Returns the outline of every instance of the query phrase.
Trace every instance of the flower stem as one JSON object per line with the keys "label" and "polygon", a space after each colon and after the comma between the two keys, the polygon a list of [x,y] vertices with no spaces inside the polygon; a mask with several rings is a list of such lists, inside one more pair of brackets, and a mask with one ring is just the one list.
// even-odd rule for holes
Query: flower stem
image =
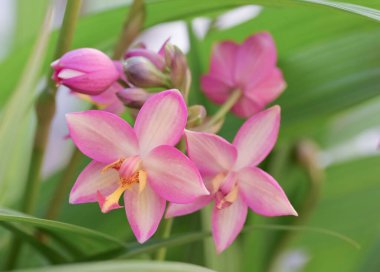
{"label": "flower stem", "polygon": [[232,92],[230,96],[218,110],[209,120],[202,125],[202,127],[208,128],[220,121],[231,109],[241,97],[242,96],[242,92],[240,90],[236,90]]}
{"label": "flower stem", "polygon": [[[51,82],[50,82],[47,90],[41,93],[36,105],[37,125],[31,161],[29,169],[28,177],[23,196],[23,201],[21,209],[22,212],[29,214],[33,213],[39,189],[40,176],[51,123],[55,112],[55,102],[56,86]],[[77,15],[78,15],[81,2],[80,0],[68,0],[63,23],[60,33],[55,54],[55,58],[58,58],[64,52],[68,50],[72,40]],[[6,263],[6,270],[13,269],[16,264],[21,248],[22,241],[17,237],[14,236]],[[36,50],[38,50],[41,45],[37,44]],[[33,67],[33,69],[38,70],[38,67]]]}
{"label": "flower stem", "polygon": [[69,187],[75,178],[77,171],[78,164],[80,163],[82,158],[82,154],[79,149],[75,148],[72,154],[68,164],[64,171],[60,180],[56,187],[53,195],[49,203],[48,209],[45,218],[51,220],[57,218],[61,209],[63,203],[67,195],[67,192]]}
{"label": "flower stem", "polygon": [[145,18],[145,6],[143,0],[134,0],[131,5],[127,16],[125,21],[117,43],[116,44],[113,55],[113,59],[120,59],[123,55],[125,51],[133,41],[140,33],[143,27]]}
{"label": "flower stem", "polygon": [[[211,237],[209,237],[203,240],[204,259],[204,262],[205,266],[211,269],[215,269],[218,261],[216,257],[214,246],[214,243]],[[200,211],[201,215],[201,219],[202,231],[206,233],[211,231],[211,227],[211,219],[210,221],[212,211],[211,210],[211,205],[208,205]]]}
{"label": "flower stem", "polygon": [[[32,162],[29,173],[27,186],[24,195],[23,207],[22,211],[26,213],[33,213],[38,192],[40,175],[51,125],[56,110],[55,97],[57,89],[54,82],[51,80],[47,89],[41,93],[36,105],[37,121],[37,126],[32,157]],[[54,59],[58,58],[65,52],[69,50],[75,29],[77,14],[78,16],[81,4],[81,0],[68,0],[62,27],[58,39]]]}
{"label": "flower stem", "polygon": [[[165,220],[163,225],[161,238],[164,239],[169,238],[170,236],[171,231],[173,223],[173,218],[170,218]],[[157,261],[161,261],[165,260],[167,251],[167,248],[165,247],[161,247],[163,248],[158,249],[156,253],[155,258]]]}

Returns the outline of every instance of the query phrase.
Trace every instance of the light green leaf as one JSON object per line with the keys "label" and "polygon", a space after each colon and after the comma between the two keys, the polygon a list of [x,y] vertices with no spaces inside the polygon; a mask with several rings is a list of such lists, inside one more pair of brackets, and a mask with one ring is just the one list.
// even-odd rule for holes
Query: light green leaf
{"label": "light green leaf", "polygon": [[0,221],[9,222],[18,222],[23,223],[37,227],[43,229],[59,231],[65,233],[77,234],[86,237],[102,241],[111,243],[115,245],[126,246],[123,242],[113,237],[103,233],[90,229],[75,225],[62,222],[38,218],[27,215],[22,213],[7,209],[0,208]]}
{"label": "light green leaf", "polygon": [[58,272],[62,271],[79,272],[93,272],[98,271],[105,272],[103,271],[112,272],[123,272],[127,271],[140,272],[212,272],[212,270],[199,266],[184,263],[170,262],[163,262],[141,261],[111,261],[109,262],[99,262],[87,263],[72,265],[52,266],[43,268],[22,270],[16,270],[20,272],[23,271],[27,272],[38,271],[47,271]]}

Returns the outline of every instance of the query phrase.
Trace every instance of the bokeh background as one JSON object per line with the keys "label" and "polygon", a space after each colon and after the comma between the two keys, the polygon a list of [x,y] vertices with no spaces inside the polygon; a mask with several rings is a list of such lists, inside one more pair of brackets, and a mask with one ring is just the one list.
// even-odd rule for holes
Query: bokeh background
{"label": "bokeh background", "polygon": [[[172,0],[168,1],[146,1],[147,13],[145,29],[137,41],[144,41],[151,49],[157,49],[168,37],[186,53],[193,75],[191,103],[205,103],[211,113],[217,108],[200,93],[199,76],[207,71],[212,45],[219,41],[229,39],[240,42],[253,33],[265,30],[273,35],[278,49],[279,67],[283,70],[288,87],[276,103],[282,107],[282,124],[279,141],[272,155],[262,164],[282,185],[301,216],[295,220],[287,218],[263,218],[250,213],[246,225],[257,224],[257,229],[242,233],[232,247],[219,256],[203,245],[208,241],[198,241],[184,246],[170,247],[168,259],[210,266],[218,271],[303,271],[308,272],[331,271],[380,271],[380,154],[379,149],[380,127],[380,12],[360,8],[362,15],[318,4],[326,1],[259,1],[241,0],[201,1]],[[28,0],[0,0],[0,116],[5,116],[6,106],[12,96],[37,36],[48,6],[53,3],[55,15],[46,59],[37,88],[32,87],[27,95],[32,101],[48,82],[46,76],[66,1]],[[0,206],[18,210],[28,168],[35,125],[35,118],[32,105],[27,105],[23,117],[12,121],[11,142],[0,144]],[[115,1],[85,0],[82,9],[72,48],[94,47],[110,53],[117,38],[130,1],[120,0]],[[43,174],[43,182],[38,204],[38,216],[43,216],[55,185],[70,157],[74,146],[64,138],[67,133],[63,113],[85,109],[90,106],[70,94],[67,89],[60,88],[57,100],[58,106],[51,133]],[[103,216],[95,204],[72,206],[65,204],[59,217],[60,221],[76,224],[107,233],[125,240],[134,241],[122,209]],[[177,234],[198,231],[201,224],[200,213],[175,220],[173,231]],[[31,247],[23,251],[21,264],[25,267],[42,265],[44,261]],[[231,115],[227,119],[220,134],[230,140],[243,121]],[[108,247],[103,243],[98,243],[72,236],[85,251],[93,252]],[[0,229],[0,264],[6,253],[11,235],[4,229]],[[380,2],[373,0],[346,0],[345,2],[380,10]],[[295,229],[282,231],[259,227],[260,224],[287,224]],[[323,232],[333,231],[351,238],[360,245],[360,249],[341,238]],[[88,159],[82,158],[82,168]],[[148,258],[144,255],[135,258]]]}

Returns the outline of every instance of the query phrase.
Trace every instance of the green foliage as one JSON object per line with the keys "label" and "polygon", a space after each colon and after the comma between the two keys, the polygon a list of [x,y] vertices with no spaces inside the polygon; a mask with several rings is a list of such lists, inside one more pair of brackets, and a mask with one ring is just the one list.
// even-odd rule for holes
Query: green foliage
{"label": "green foliage", "polygon": [[[285,164],[278,157],[281,149],[289,149],[301,138],[311,138],[323,148],[331,148],[358,135],[364,130],[379,127],[380,59],[378,48],[380,41],[380,4],[376,1],[350,1],[345,3],[322,0],[235,0],[205,1],[172,0],[168,1],[147,1],[147,18],[145,27],[172,20],[188,20],[200,16],[215,16],[226,10],[246,4],[262,4],[264,8],[257,18],[227,30],[211,29],[204,40],[199,40],[190,30],[190,44],[189,61],[194,77],[190,100],[195,103],[205,103],[211,113],[215,108],[199,91],[198,76],[207,71],[211,47],[215,42],[227,39],[241,41],[254,32],[265,30],[272,32],[278,48],[279,62],[289,87],[276,102],[282,106],[282,127],[279,144],[271,162],[277,159],[280,165],[264,165],[279,181],[294,203],[302,205],[303,197],[307,192],[308,177],[293,157],[291,150],[284,153]],[[241,271],[265,271],[273,260],[274,246],[286,236],[285,248],[301,250],[311,258],[303,271],[377,271],[379,250],[378,217],[380,185],[378,181],[380,159],[376,156],[330,166],[326,171],[326,179],[319,202],[306,225],[333,230],[353,238],[363,247],[360,252],[338,240],[312,232],[284,232],[275,235],[269,230],[243,233],[234,246],[218,257],[211,249],[206,252],[209,259],[205,261],[198,249],[203,247],[200,241],[210,234],[199,231],[199,215],[176,219],[175,228],[179,235],[165,240],[154,240],[141,247],[123,241],[134,241],[122,211],[102,216],[95,205],[71,206],[65,204],[59,221],[52,221],[24,215],[7,209],[0,209],[0,222],[6,230],[17,234],[51,263],[84,260],[100,260],[118,258],[148,258],[152,252],[163,245],[171,246],[168,259],[199,264],[218,263],[218,271],[231,271],[229,264],[238,265]],[[11,156],[0,165],[0,203],[4,206],[18,206],[20,188],[25,182],[25,171],[28,167],[34,126],[31,105],[36,93],[36,84],[41,75],[46,75],[58,32],[53,32],[44,57],[39,58],[33,66],[42,68],[27,76],[28,86],[16,89],[20,74],[28,59],[48,2],[38,0],[39,12],[25,12],[30,9],[30,1],[18,1],[19,29],[33,22],[29,33],[17,32],[13,51],[0,65],[1,80],[0,85],[0,151]],[[126,6],[80,18],[72,47],[96,47],[111,53],[126,13]],[[206,269],[185,264],[120,261],[88,263],[51,267],[45,267],[46,271],[211,271]],[[43,214],[48,199],[60,173],[56,174],[43,184],[39,204],[39,214]],[[231,140],[242,120],[229,115],[221,133],[225,137]],[[282,224],[295,223],[285,219],[268,219],[250,215],[248,224]],[[24,252],[22,260],[33,259],[24,263],[43,264],[34,252]],[[52,241],[47,245],[40,242],[33,234],[40,230]],[[3,235],[0,241],[0,257],[7,251],[7,236]],[[25,98],[21,105],[12,103],[12,97],[17,97],[19,92]]]}

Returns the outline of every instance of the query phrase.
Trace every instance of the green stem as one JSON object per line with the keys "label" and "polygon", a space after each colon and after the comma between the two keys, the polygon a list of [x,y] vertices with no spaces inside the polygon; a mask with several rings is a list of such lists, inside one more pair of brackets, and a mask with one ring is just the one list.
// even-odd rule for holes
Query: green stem
{"label": "green stem", "polygon": [[[56,49],[54,55],[54,60],[59,58],[70,49],[72,42],[80,10],[82,4],[82,0],[68,0],[67,3],[65,12],[57,43]],[[51,92],[55,93],[57,89],[54,81],[50,79],[49,84],[49,88]]]}
{"label": "green stem", "polygon": [[133,41],[140,33],[143,28],[145,17],[145,6],[143,0],[134,0],[129,10],[128,15],[125,21],[117,43],[116,44],[113,55],[113,59],[120,59],[123,55],[125,51],[130,45]]}
{"label": "green stem", "polygon": [[[216,257],[214,243],[211,237],[209,237],[203,240],[204,258],[205,266],[212,269],[216,268],[217,264],[217,259]],[[202,231],[206,233],[211,231],[211,227],[211,219],[210,221],[211,215],[211,205],[209,205],[201,210],[201,219]]]}
{"label": "green stem", "polygon": [[57,187],[56,187],[53,195],[49,203],[48,209],[45,218],[52,220],[58,217],[60,211],[63,203],[67,195],[67,191],[69,187],[72,183],[77,173],[77,169],[78,165],[81,161],[82,157],[82,153],[76,148],[75,148],[68,164],[64,171],[62,176],[58,183]]}
{"label": "green stem", "polygon": [[[173,218],[169,218],[164,221],[163,225],[161,238],[164,239],[166,239],[170,237],[170,235],[173,223]],[[167,249],[166,247],[162,247],[157,250],[157,252],[154,258],[158,261],[162,261],[165,260],[167,251]]]}
{"label": "green stem", "polygon": [[207,128],[212,126],[219,122],[231,109],[241,97],[242,93],[240,90],[236,90],[232,92],[230,96],[218,110],[209,120],[202,125],[202,127]]}
{"label": "green stem", "polygon": [[[39,189],[39,185],[41,170],[43,162],[49,133],[51,124],[56,108],[55,102],[56,86],[51,80],[49,83],[48,89],[41,94],[36,104],[37,124],[32,156],[28,176],[27,183],[25,187],[21,211],[30,215],[34,211]],[[58,58],[69,49],[75,28],[76,20],[81,4],[81,0],[68,0],[62,27],[59,36],[54,59]],[[6,264],[6,269],[13,269],[17,261],[21,248],[22,241],[18,237],[14,237],[11,246]],[[42,46],[38,45],[36,51]],[[37,69],[37,67],[33,67],[33,69]]]}
{"label": "green stem", "polygon": [[[37,102],[36,108],[37,118],[37,126],[32,157],[32,162],[28,177],[28,181],[24,195],[24,199],[22,211],[25,213],[32,213],[34,210],[39,187],[39,181],[46,148],[51,125],[51,123],[55,114],[56,107],[55,98],[57,88],[53,81],[49,81],[49,88],[44,91],[40,96]],[[58,58],[65,52],[69,50],[72,40],[78,15],[80,10],[81,2],[80,0],[68,0],[62,27],[59,36],[57,43],[57,47],[55,52],[54,59]]]}

